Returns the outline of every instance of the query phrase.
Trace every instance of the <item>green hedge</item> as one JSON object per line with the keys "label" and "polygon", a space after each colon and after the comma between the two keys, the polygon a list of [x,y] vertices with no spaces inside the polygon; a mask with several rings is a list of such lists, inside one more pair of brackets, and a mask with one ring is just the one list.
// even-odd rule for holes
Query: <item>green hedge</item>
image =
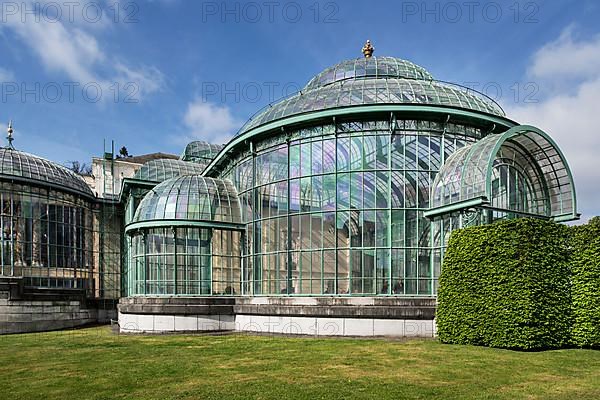
{"label": "green hedge", "polygon": [[573,323],[572,338],[575,345],[583,347],[600,347],[600,217],[595,217],[586,225],[572,227],[572,263],[573,277],[572,281],[573,313]]}
{"label": "green hedge", "polygon": [[440,280],[436,318],[438,334],[441,341],[447,343],[483,345],[494,347],[528,350],[561,347],[569,342],[571,323],[570,267],[569,263],[568,228],[563,225],[537,219],[524,218],[497,222],[492,224],[457,230],[452,233],[444,259]]}

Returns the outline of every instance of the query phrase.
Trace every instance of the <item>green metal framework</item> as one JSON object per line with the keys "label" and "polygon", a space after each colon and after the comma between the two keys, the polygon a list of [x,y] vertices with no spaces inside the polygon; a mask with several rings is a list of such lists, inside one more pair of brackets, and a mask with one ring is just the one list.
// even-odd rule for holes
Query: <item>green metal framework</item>
{"label": "green metal framework", "polygon": [[518,125],[517,123],[504,117],[455,108],[430,105],[405,105],[375,104],[362,106],[342,107],[306,113],[287,117],[280,120],[267,123],[245,131],[241,130],[206,167],[201,175],[217,177],[226,168],[228,163],[242,153],[248,150],[248,143],[253,142],[258,142],[269,136],[279,135],[287,129],[295,129],[299,126],[308,126],[319,122],[327,124],[334,120],[354,119],[358,118],[368,120],[376,119],[391,115],[395,118],[401,119],[432,119],[457,123],[462,123],[479,128],[485,128],[493,132],[501,132]]}
{"label": "green metal framework", "polygon": [[231,179],[239,191],[248,243],[243,272],[243,294],[282,295],[389,295],[434,296],[440,267],[441,248],[436,247],[430,224],[421,214],[429,208],[430,183],[446,158],[458,148],[481,139],[486,134],[482,129],[433,119],[400,120],[390,112],[387,119],[355,120],[325,124],[318,121],[306,127],[287,130],[278,135],[269,135],[251,142],[249,150],[234,157],[221,175]]}
{"label": "green metal framework", "polygon": [[[21,277],[25,286],[41,289],[84,289],[90,298],[115,300],[120,296],[121,249],[122,227],[118,206],[115,202],[97,199],[81,176],[62,166],[39,157],[16,150],[11,146],[0,149],[0,228],[1,234],[0,257],[0,277]],[[113,176],[104,167],[102,174]]]}
{"label": "green metal framework", "polygon": [[440,81],[403,79],[387,78],[373,78],[353,79],[335,82],[329,85],[306,91],[302,91],[297,94],[266,107],[249,120],[240,130],[240,134],[269,122],[293,115],[341,107],[361,106],[369,104],[422,104],[454,107],[486,113],[498,116],[504,116],[502,109],[492,100],[470,89]]}
{"label": "green metal framework", "polygon": [[325,70],[316,76],[299,92],[268,105],[254,114],[238,132],[238,136],[254,128],[289,116],[328,109],[371,104],[423,104],[445,106],[471,110],[504,117],[504,111],[494,100],[479,92],[456,84],[436,80],[423,68],[408,61],[391,57],[374,57],[361,59],[347,60]]}

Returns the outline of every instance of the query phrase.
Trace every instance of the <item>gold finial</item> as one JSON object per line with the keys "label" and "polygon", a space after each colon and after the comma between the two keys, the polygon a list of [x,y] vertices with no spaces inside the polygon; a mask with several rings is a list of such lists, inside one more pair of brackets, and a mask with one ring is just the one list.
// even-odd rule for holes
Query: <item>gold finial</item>
{"label": "gold finial", "polygon": [[14,139],[13,136],[13,131],[12,120],[10,120],[8,125],[7,132],[8,147],[12,149],[14,149],[12,143]]}
{"label": "gold finial", "polygon": [[371,40],[367,40],[365,44],[362,48],[362,53],[363,53],[365,58],[371,58],[375,49],[372,45],[370,41]]}

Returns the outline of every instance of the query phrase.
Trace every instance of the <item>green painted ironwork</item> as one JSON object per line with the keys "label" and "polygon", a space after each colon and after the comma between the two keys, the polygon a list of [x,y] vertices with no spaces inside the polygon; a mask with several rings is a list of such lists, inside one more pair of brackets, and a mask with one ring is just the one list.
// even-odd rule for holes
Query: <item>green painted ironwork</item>
{"label": "green painted ironwork", "polygon": [[398,118],[428,118],[432,115],[445,121],[449,118],[470,121],[476,126],[495,126],[497,130],[508,129],[519,124],[509,119],[498,116],[454,108],[428,105],[399,105],[373,104],[375,105],[343,107],[306,113],[285,118],[256,127],[233,138],[206,168],[202,174],[204,176],[213,176],[218,175],[217,167],[222,161],[234,158],[239,154],[240,150],[247,147],[250,142],[260,140],[269,134],[278,135],[283,127],[295,127],[304,124],[308,125],[315,124],[321,121],[330,121],[334,117],[341,121],[342,117],[373,118],[377,119],[377,115],[394,113]]}

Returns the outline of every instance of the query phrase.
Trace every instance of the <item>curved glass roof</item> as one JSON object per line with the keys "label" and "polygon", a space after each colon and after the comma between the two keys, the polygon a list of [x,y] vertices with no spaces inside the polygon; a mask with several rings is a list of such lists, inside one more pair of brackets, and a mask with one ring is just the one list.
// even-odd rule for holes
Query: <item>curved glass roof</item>
{"label": "curved glass roof", "polygon": [[528,201],[530,212],[551,217],[577,218],[574,182],[568,165],[563,155],[549,136],[535,127],[523,125],[512,128],[501,134],[489,135],[477,142],[464,147],[452,154],[437,175],[432,186],[432,208],[438,208],[479,198],[484,198],[494,206],[494,184],[499,181],[497,166],[508,163],[517,166],[527,179],[528,189],[532,196]]}
{"label": "curved glass roof", "polygon": [[180,157],[181,160],[186,161],[197,162],[207,164],[215,157],[224,146],[221,144],[213,144],[203,141],[192,141],[185,147],[184,151]]}
{"label": "curved glass roof", "polygon": [[90,197],[94,197],[94,195],[89,187],[81,177],[67,168],[63,166],[37,156],[16,150],[11,148],[4,147],[0,149],[0,176],[13,179],[18,178],[35,181],[45,186],[50,186],[84,195]]}
{"label": "curved glass roof", "polygon": [[200,174],[204,169],[205,165],[180,160],[170,159],[157,159],[146,162],[134,175],[132,178],[152,182],[161,182],[174,177],[185,175]]}
{"label": "curved glass roof", "polygon": [[388,77],[393,78],[401,78],[421,80],[433,80],[432,75],[422,67],[415,64],[409,61],[393,57],[376,57],[366,58],[365,57],[343,61],[326,69],[311,79],[303,90],[309,90],[325,86],[337,81],[369,77],[376,78]]}
{"label": "curved glass roof", "polygon": [[241,128],[238,134],[241,134],[253,128],[278,119],[297,114],[340,107],[374,104],[422,104],[457,107],[501,116],[505,115],[499,105],[484,95],[467,88],[446,82],[385,77],[387,78],[368,78],[336,81],[328,85],[304,92],[299,93],[268,106],[260,111]]}
{"label": "curved glass roof", "polygon": [[169,220],[175,220],[232,223],[241,223],[240,204],[236,189],[231,181],[193,175],[186,175],[169,179],[157,185],[143,198],[138,207],[132,221],[134,223],[146,221]]}

